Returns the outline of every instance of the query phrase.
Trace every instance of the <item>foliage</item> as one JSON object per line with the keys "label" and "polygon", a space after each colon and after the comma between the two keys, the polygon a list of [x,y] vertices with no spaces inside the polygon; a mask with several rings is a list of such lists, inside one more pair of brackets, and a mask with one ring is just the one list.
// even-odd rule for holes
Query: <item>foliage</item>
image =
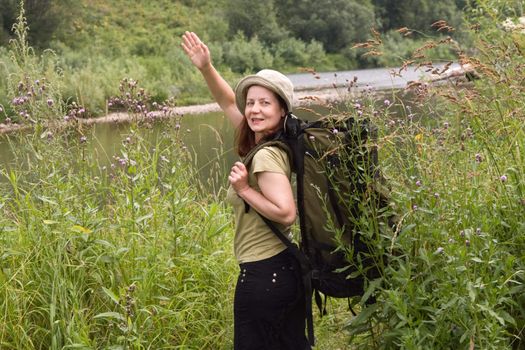
{"label": "foliage", "polygon": [[288,29],[294,36],[306,42],[313,40],[321,42],[326,50],[331,53],[337,52],[354,43],[365,39],[374,23],[374,17],[373,8],[370,1],[352,1],[342,0],[318,1],[313,0],[297,2],[290,0],[286,1],[276,1],[276,5],[279,15],[279,21],[283,27]]}
{"label": "foliage", "polygon": [[[27,37],[28,33],[24,10],[21,6],[20,14],[14,27],[17,39],[10,42],[10,49],[7,53],[9,61],[4,63],[6,92],[8,103],[0,101],[0,106],[3,106],[3,113],[7,122],[39,123],[45,120],[51,120],[63,114],[64,106],[62,99],[60,81],[60,74],[57,70],[56,57],[51,51],[45,51],[39,58],[35,54],[33,48],[28,45]],[[8,117],[9,112],[14,114]]]}
{"label": "foliage", "polygon": [[27,20],[31,25],[31,30],[28,34],[28,40],[31,45],[36,47],[45,49],[58,29],[60,25],[69,21],[71,13],[70,9],[74,4],[69,0],[59,0],[61,1],[41,0],[5,0],[0,3],[0,45],[6,44],[11,37],[11,32],[13,25],[17,22],[17,18],[19,13],[19,5],[23,4]]}
{"label": "foliage", "polygon": [[450,37],[443,36],[441,41],[430,37],[418,39],[407,39],[407,33],[402,34],[398,31],[389,31],[382,36],[381,55],[364,56],[360,60],[372,62],[371,66],[383,66],[400,67],[406,62],[412,60],[415,53],[417,54],[419,48],[424,47],[426,43],[432,46],[425,50],[425,57],[435,62],[441,62],[453,60],[457,57],[453,47],[451,47],[448,41]]}
{"label": "foliage", "polygon": [[273,57],[269,51],[258,39],[258,37],[252,37],[249,41],[241,31],[230,41],[223,44],[223,62],[230,67],[232,71],[240,73],[247,73],[260,70],[264,68],[273,66]]}
{"label": "foliage", "polygon": [[[0,169],[0,341],[1,348],[230,348],[232,332],[231,298],[236,269],[231,253],[231,218],[217,201],[202,195],[183,137],[180,115],[156,129],[157,117],[164,114],[163,97],[180,94],[203,95],[207,89],[177,47],[180,30],[213,27],[200,10],[221,6],[222,2],[153,2],[132,8],[124,0],[110,3],[94,0],[79,7],[90,15],[75,19],[72,32],[53,43],[56,52],[35,53],[28,43],[24,12],[18,16],[16,38],[8,49],[2,47],[0,116],[26,119],[35,125],[34,132],[4,138],[15,159]],[[365,56],[385,64],[400,55],[405,64],[393,74],[402,74],[409,66],[444,74],[443,66],[431,63],[434,48],[456,54],[460,63],[473,69],[470,82],[444,79],[436,86],[413,81],[405,91],[381,94],[370,89],[357,89],[355,80],[343,89],[354,97],[347,106],[355,116],[369,118],[379,128],[378,146],[382,168],[391,185],[393,201],[401,216],[398,230],[380,236],[370,243],[389,255],[388,265],[382,267],[381,279],[368,283],[366,297],[358,302],[359,315],[351,317],[343,304],[331,301],[329,316],[316,320],[320,348],[433,349],[479,348],[484,349],[521,349],[524,345],[525,314],[524,165],[525,41],[519,17],[523,16],[522,1],[485,0],[469,2],[468,15],[475,49],[464,48],[446,35],[450,25],[440,21],[434,28],[445,35],[433,40],[419,37],[421,47],[406,55],[414,41],[405,41],[409,29],[377,35],[358,48],[373,53]],[[296,38],[285,38],[270,48],[257,38],[237,33],[231,43],[217,43],[228,30],[224,25],[206,34],[218,65],[236,63],[239,72],[274,63],[292,65],[322,57],[319,41],[304,45]],[[105,111],[107,97],[115,94],[109,81],[117,81],[128,75],[155,89],[146,94],[130,79],[122,81],[119,98],[110,99],[112,109],[116,104],[146,119],[123,132],[118,149],[105,156],[92,132],[81,123],[85,103]],[[65,118],[67,124],[45,129],[43,121]],[[153,39],[144,29],[147,22],[159,33]],[[378,302],[367,306],[363,301],[374,294]],[[342,52],[327,56],[329,60],[342,59]],[[227,79],[233,80],[235,74],[225,69]],[[243,47],[259,52],[252,57]]]}
{"label": "foliage", "polygon": [[[207,202],[200,193],[198,184],[189,181],[195,177],[180,126],[180,118],[171,118],[170,128],[149,128],[143,124],[133,124],[130,130],[122,135],[120,148],[102,158],[94,132],[71,118],[68,126],[38,131],[34,134],[20,134],[5,140],[13,155],[13,162],[1,170],[0,227],[0,308],[1,312],[0,343],[3,348],[43,348],[56,349],[77,347],[90,348],[167,348],[172,347],[225,349],[229,347],[231,336],[231,289],[235,265],[229,249],[231,242],[231,220],[220,205]],[[126,97],[128,91],[139,91],[123,86],[122,95]],[[139,104],[129,105],[132,113]]]}
{"label": "foliage", "polygon": [[[334,0],[330,2],[306,1],[297,2],[278,0],[255,4],[243,0],[229,1],[172,1],[138,2],[133,6],[123,0],[109,2],[97,0],[72,3],[68,0],[53,1],[26,1],[26,17],[29,29],[26,36],[27,44],[36,48],[35,58],[45,52],[49,59],[54,54],[55,71],[60,73],[54,83],[63,101],[84,106],[91,116],[105,115],[107,99],[114,94],[113,85],[124,77],[132,76],[151,92],[152,98],[159,102],[170,97],[176,97],[180,104],[208,102],[210,98],[205,85],[190,64],[180,48],[180,36],[186,30],[196,31],[211,48],[215,66],[233,82],[246,72],[252,72],[262,67],[271,67],[287,73],[294,73],[305,67],[317,70],[348,69],[381,65],[392,66],[399,62],[394,52],[379,59],[365,59],[351,47],[355,42],[366,40],[374,23],[374,7],[370,1],[363,2]],[[3,40],[17,39],[16,33],[9,32],[18,15],[15,0],[1,2],[7,11],[1,11],[4,29]],[[8,114],[1,117],[15,120],[13,109],[9,105],[12,100],[5,77],[0,77],[0,103]],[[5,69],[11,70],[10,56],[7,47],[0,47],[0,61]],[[412,45],[409,37],[401,44],[392,40],[392,49],[404,51]],[[417,14],[421,21],[430,24],[429,13]],[[450,13],[458,13],[453,6]],[[391,13],[384,12],[384,16],[391,17]]]}
{"label": "foliage", "polygon": [[380,21],[380,27],[382,31],[395,30],[403,27],[407,27],[419,32],[426,32],[431,24],[439,20],[444,20],[453,27],[460,28],[462,21],[462,15],[461,11],[466,5],[465,1],[461,0],[447,0],[438,2],[427,0],[372,0],[375,8],[376,16]]}
{"label": "foliage", "polygon": [[[473,9],[477,15],[471,18],[471,25],[478,30],[475,40],[478,51],[473,55],[468,55],[457,46],[453,46],[463,64],[474,69],[477,80],[459,84],[457,80],[433,86],[420,82],[409,84],[407,90],[385,96],[366,90],[353,105],[360,114],[373,120],[380,130],[378,145],[382,155],[381,164],[390,181],[395,205],[401,210],[401,224],[393,237],[383,237],[384,242],[378,242],[378,249],[388,248],[390,255],[388,267],[384,269],[381,287],[370,283],[369,291],[376,293],[378,304],[363,307],[359,315],[349,320],[348,329],[352,345],[361,348],[394,349],[448,348],[521,349],[524,345],[525,311],[524,287],[525,279],[525,247],[523,219],[525,213],[523,179],[525,172],[523,155],[525,130],[523,120],[524,89],[521,83],[524,77],[523,34],[519,26],[507,33],[500,24],[505,20],[505,12],[498,8],[504,4],[497,1],[479,1]],[[438,77],[445,72],[441,66],[433,65],[425,54],[432,45],[425,45],[410,58],[421,69],[434,71]],[[402,69],[393,74],[403,74]]]}
{"label": "foliage", "polygon": [[289,36],[285,27],[281,26],[277,23],[277,15],[273,1],[255,2],[248,0],[234,0],[227,3],[226,13],[230,32],[230,36],[234,36],[240,31],[248,38],[258,37],[263,42],[270,45]]}
{"label": "foliage", "polygon": [[292,67],[315,67],[318,69],[331,70],[328,61],[328,57],[325,53],[322,44],[314,40],[307,44],[300,40],[292,38],[288,38],[278,42],[272,47],[272,51],[275,58],[274,64],[280,66],[290,65]]}

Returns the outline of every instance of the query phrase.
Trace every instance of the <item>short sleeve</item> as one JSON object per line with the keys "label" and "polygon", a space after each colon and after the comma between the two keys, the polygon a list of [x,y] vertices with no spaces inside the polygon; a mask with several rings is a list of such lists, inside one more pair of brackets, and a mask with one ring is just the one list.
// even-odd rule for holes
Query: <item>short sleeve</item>
{"label": "short sleeve", "polygon": [[289,179],[291,175],[291,168],[289,158],[287,152],[280,148],[275,146],[269,146],[261,149],[255,154],[252,160],[252,172],[254,173],[267,172],[265,171],[279,173],[286,175]]}

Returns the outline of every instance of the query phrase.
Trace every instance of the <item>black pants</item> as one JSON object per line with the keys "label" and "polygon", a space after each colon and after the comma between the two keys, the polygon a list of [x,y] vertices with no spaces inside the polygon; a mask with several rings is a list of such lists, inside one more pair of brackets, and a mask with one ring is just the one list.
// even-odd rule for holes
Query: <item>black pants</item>
{"label": "black pants", "polygon": [[260,261],[241,264],[235,293],[234,310],[234,350],[301,350],[310,349],[305,333],[305,299],[298,265],[293,257],[286,250],[273,257]]}

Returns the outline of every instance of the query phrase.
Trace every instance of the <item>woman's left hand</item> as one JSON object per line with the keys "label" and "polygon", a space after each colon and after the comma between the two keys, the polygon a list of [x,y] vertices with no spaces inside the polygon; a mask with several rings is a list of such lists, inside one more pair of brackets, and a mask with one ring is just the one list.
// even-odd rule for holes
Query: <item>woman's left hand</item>
{"label": "woman's left hand", "polygon": [[230,173],[228,179],[231,185],[238,195],[239,194],[249,188],[248,177],[248,172],[245,166],[242,162],[236,162],[233,166]]}

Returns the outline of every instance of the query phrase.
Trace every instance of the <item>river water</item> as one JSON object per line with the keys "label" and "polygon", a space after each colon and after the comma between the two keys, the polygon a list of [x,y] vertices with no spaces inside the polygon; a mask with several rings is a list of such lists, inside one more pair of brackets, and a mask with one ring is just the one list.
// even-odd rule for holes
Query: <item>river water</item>
{"label": "river water", "polygon": [[[216,173],[222,172],[237,159],[233,151],[233,132],[226,117],[220,112],[214,112],[191,114],[185,114],[181,122],[185,142],[192,153],[202,179],[207,180],[211,177],[215,178],[213,186],[217,186],[223,179],[218,179]],[[297,95],[311,94],[315,95],[322,90],[324,94],[332,88],[332,94],[337,89],[348,86],[353,81],[357,83],[353,90],[369,88],[385,91],[404,88],[408,82],[422,79],[430,74],[410,68],[402,72],[402,76],[393,73],[398,69],[381,68],[338,72],[290,74],[289,77],[295,85]],[[92,125],[92,137],[96,138],[98,147],[107,159],[101,159],[101,163],[111,162],[111,156],[117,153],[124,139],[130,134],[129,124],[115,124],[106,123]],[[7,136],[3,134],[0,138],[0,167],[4,168],[13,161],[12,150],[7,143]],[[311,119],[313,115],[305,109],[299,109],[295,112],[302,118]],[[154,126],[158,132],[164,131],[169,123],[160,123]],[[11,142],[16,148],[16,136],[10,135]],[[321,106],[309,106],[322,113]],[[156,133],[148,133],[152,136]]]}

